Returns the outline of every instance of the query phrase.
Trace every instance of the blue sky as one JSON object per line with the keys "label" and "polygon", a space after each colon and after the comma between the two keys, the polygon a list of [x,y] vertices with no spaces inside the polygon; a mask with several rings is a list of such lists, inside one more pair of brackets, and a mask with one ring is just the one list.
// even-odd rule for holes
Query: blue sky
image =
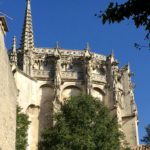
{"label": "blue sky", "polygon": [[[139,118],[139,133],[140,139],[144,136],[145,132],[144,128],[150,121],[150,87],[149,89],[150,81],[150,51],[146,50],[139,51],[134,48],[134,42],[146,43],[144,42],[145,31],[142,29],[136,29],[131,21],[125,21],[121,24],[107,25],[102,25],[101,21],[93,15],[100,10],[104,10],[109,2],[111,0],[37,0],[32,0],[32,6],[33,26],[35,38],[35,45],[38,47],[54,47],[56,42],[59,41],[61,48],[78,49],[83,49],[88,41],[91,47],[92,51],[106,55],[110,54],[113,49],[116,57],[119,61],[121,67],[129,62],[131,66],[131,70],[135,73],[133,80],[136,86],[135,89],[135,97],[138,108]],[[0,0],[0,11],[4,12],[9,16],[13,18],[13,20],[7,19],[7,21],[9,28],[9,32],[7,33],[6,40],[7,48],[10,49],[12,44],[12,38],[15,34],[17,37],[17,43],[19,47],[20,41],[21,33],[23,25],[24,14],[25,8],[25,0]],[[123,2],[125,0],[119,0],[119,2]]]}

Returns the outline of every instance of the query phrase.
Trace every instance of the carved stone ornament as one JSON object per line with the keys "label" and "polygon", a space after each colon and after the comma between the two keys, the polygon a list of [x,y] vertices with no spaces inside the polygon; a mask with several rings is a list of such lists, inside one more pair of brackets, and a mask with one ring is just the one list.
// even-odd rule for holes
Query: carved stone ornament
{"label": "carved stone ornament", "polygon": [[56,95],[56,99],[59,100],[60,100],[60,92],[61,78],[61,58],[60,58],[56,60],[56,66],[55,70],[56,68],[55,75],[55,85]]}
{"label": "carved stone ornament", "polygon": [[58,49],[56,47],[54,50],[54,56],[56,59],[60,59],[60,54]]}

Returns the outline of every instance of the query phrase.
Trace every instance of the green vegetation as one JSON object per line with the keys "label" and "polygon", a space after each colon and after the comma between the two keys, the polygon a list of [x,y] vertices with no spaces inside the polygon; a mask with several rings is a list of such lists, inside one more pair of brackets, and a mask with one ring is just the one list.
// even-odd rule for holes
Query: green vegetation
{"label": "green vegetation", "polygon": [[17,112],[16,127],[16,150],[26,150],[27,142],[27,133],[28,127],[30,123],[28,120],[28,116],[26,114],[22,113],[21,114],[21,109],[18,105],[17,107]]}
{"label": "green vegetation", "polygon": [[[46,129],[43,133],[41,140],[39,143],[39,150],[121,150],[121,144],[120,139],[124,138],[123,137],[122,133],[118,130],[119,126],[118,125],[117,118],[114,116],[110,115],[110,113],[109,109],[104,106],[103,103],[96,99],[90,96],[85,95],[81,95],[77,97],[72,97],[67,101],[65,103],[61,108],[60,112],[56,114],[55,119],[56,119],[56,123],[54,127]],[[125,149],[129,150],[129,148]]]}

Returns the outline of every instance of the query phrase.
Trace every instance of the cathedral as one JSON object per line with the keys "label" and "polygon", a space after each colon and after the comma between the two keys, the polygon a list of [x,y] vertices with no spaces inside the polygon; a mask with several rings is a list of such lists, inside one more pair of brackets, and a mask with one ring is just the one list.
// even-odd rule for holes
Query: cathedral
{"label": "cathedral", "polygon": [[137,110],[134,98],[134,85],[131,80],[133,73],[132,73],[128,64],[121,68],[119,68],[118,63],[113,52],[109,56],[93,53],[88,43],[83,50],[62,49],[57,42],[55,48],[37,48],[34,44],[34,37],[32,23],[31,4],[30,0],[26,0],[26,8],[20,48],[16,48],[16,39],[14,36],[12,51],[10,55],[10,61],[18,92],[18,99],[17,101],[18,105],[22,107],[24,112],[28,115],[31,122],[28,132],[28,150],[38,150],[38,142],[40,139],[40,135],[44,128],[53,126],[53,120],[52,118],[53,114],[59,110],[60,106],[65,100],[71,96],[76,96],[82,93],[89,94],[97,98],[101,101],[110,109],[112,113],[116,115],[120,124],[121,128],[125,135],[127,141],[131,147],[136,147],[138,144],[138,126],[137,128],[138,121]]}

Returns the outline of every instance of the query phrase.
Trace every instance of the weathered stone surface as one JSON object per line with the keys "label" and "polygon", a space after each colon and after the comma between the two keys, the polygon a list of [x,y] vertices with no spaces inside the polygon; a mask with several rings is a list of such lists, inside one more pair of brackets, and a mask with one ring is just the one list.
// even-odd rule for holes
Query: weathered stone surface
{"label": "weathered stone surface", "polygon": [[[13,63],[16,58],[11,58],[11,62],[17,87],[19,89],[18,104],[22,107],[24,112],[28,114],[31,122],[28,132],[28,150],[37,150],[38,141],[40,140],[40,136],[42,131],[45,127],[49,127],[53,126],[54,122],[52,117],[55,112],[59,111],[60,107],[64,102],[67,99],[71,96],[76,96],[82,93],[90,94],[95,97],[100,101],[103,101],[105,105],[109,107],[113,114],[117,115],[117,117],[121,127],[121,129],[125,134],[127,142],[133,147],[136,147],[138,144],[137,115],[137,111],[134,99],[134,88],[130,78],[132,74],[128,65],[122,68],[118,68],[118,63],[113,54],[109,56],[105,56],[91,52],[89,45],[83,50],[68,50],[60,48],[58,45],[54,48],[36,48],[34,45],[34,40],[33,35],[31,13],[30,7],[30,2],[31,1],[27,0],[27,5],[24,26],[23,31],[22,48],[17,51],[17,64]],[[12,50],[12,56],[16,56]],[[30,27],[30,35],[28,33]]]}
{"label": "weathered stone surface", "polygon": [[[81,51],[80,56],[74,56],[74,53],[66,56],[65,53],[61,53],[61,51],[65,52],[66,50],[59,49],[60,54],[59,58],[54,55],[54,53],[49,54],[32,53],[32,63],[28,63],[27,68],[31,69],[27,73],[26,70],[20,70],[16,69],[14,75],[16,82],[17,87],[19,90],[18,104],[22,107],[24,112],[27,112],[32,123],[30,124],[28,140],[29,145],[28,149],[37,150],[38,141],[43,128],[50,127],[54,124],[52,116],[56,111],[59,111],[60,106],[67,99],[71,96],[76,96],[82,93],[90,94],[95,97],[100,101],[102,101],[113,111],[117,116],[122,129],[126,136],[126,139],[132,147],[138,145],[137,112],[136,105],[135,105],[133,89],[130,75],[131,73],[128,65],[123,68],[119,69],[118,65],[114,65],[116,62],[115,58],[112,62],[112,55],[107,57],[103,60],[98,58],[99,57],[94,57],[94,53],[91,53],[92,57],[90,59],[90,65],[84,54],[84,51]],[[50,72],[46,74],[42,72]],[[36,69],[36,75],[35,72],[35,67]]]}
{"label": "weathered stone surface", "polygon": [[0,59],[1,57],[0,64],[0,79],[1,77],[0,86],[0,128],[0,149],[3,150],[15,150],[15,141],[16,123],[16,109],[17,95],[17,91],[13,75],[11,70],[10,63],[8,57],[6,47],[5,49],[4,36],[5,32],[7,31],[4,22],[3,23],[4,19],[5,18],[0,16]]}

